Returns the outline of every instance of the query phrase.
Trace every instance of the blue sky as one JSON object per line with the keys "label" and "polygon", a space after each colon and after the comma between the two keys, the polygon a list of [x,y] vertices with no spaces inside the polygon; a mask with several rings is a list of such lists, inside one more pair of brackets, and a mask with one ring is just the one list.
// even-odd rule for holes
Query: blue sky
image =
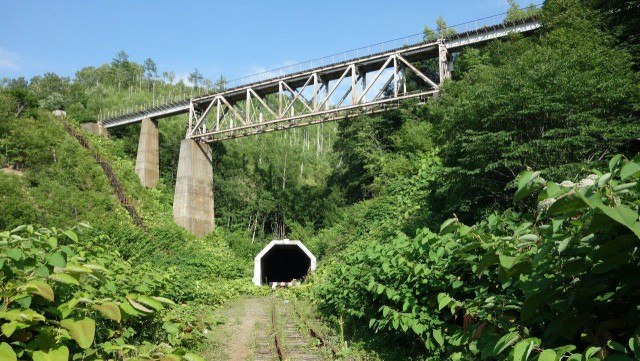
{"label": "blue sky", "polygon": [[432,26],[439,14],[451,25],[503,12],[508,8],[507,0],[418,0],[396,1],[389,0],[261,1],[221,1],[115,0],[111,1],[69,0],[0,0],[0,77],[30,77],[49,71],[71,77],[79,68],[109,63],[118,51],[125,50],[132,60],[140,63],[150,57],[156,62],[159,71],[173,70],[180,78],[197,68],[207,77],[214,80],[222,74],[229,80],[269,69],[324,56],[420,32],[426,24]]}

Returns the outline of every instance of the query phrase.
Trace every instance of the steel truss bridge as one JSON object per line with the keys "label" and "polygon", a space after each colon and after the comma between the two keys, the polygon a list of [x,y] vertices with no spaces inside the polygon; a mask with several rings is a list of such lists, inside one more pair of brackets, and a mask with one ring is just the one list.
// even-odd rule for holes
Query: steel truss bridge
{"label": "steel truss bridge", "polygon": [[[528,33],[542,26],[535,17],[512,22],[503,22],[501,18],[492,25],[475,22],[465,23],[466,29],[454,35],[433,41],[420,41],[416,43],[303,70],[293,73],[275,76],[230,88],[219,92],[152,107],[142,110],[100,120],[99,125],[109,128],[140,122],[145,118],[158,119],[185,113],[189,114],[186,138],[206,142],[212,142],[342,119],[364,113],[371,114],[396,108],[406,99],[416,99],[420,102],[437,95],[444,80],[450,77],[452,65],[451,55],[468,46],[479,46],[489,41],[504,37],[511,33]],[[431,59],[437,60],[438,71],[436,76],[427,76],[416,63]],[[406,81],[409,77],[419,83],[416,90],[408,91]]]}

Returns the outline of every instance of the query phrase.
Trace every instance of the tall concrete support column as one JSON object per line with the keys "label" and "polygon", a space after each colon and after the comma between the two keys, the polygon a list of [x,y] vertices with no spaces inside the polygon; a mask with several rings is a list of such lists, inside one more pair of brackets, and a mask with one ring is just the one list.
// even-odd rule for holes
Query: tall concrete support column
{"label": "tall concrete support column", "polygon": [[181,140],[181,142],[173,206],[173,217],[175,222],[191,233],[198,236],[202,236],[212,231],[214,226],[213,172],[210,147],[206,144],[189,139]]}
{"label": "tall concrete support column", "polygon": [[158,129],[157,121],[148,118],[142,120],[135,170],[139,177],[142,185],[150,188],[155,186],[159,179],[159,152]]}

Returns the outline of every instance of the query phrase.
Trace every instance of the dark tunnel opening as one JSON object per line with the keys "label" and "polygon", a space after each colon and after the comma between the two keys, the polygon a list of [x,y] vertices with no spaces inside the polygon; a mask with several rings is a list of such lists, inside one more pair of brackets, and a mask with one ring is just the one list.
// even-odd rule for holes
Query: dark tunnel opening
{"label": "dark tunnel opening", "polygon": [[295,279],[300,281],[308,274],[311,264],[311,260],[300,247],[293,245],[275,245],[261,258],[261,271],[263,283],[278,282],[290,282]]}

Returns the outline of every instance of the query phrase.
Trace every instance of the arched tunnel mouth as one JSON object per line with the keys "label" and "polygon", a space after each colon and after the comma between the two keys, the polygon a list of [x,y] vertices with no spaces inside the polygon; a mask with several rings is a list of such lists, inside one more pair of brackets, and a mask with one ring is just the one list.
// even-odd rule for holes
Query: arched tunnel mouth
{"label": "arched tunnel mouth", "polygon": [[267,284],[274,282],[290,282],[294,280],[302,280],[309,273],[311,266],[311,259],[301,248],[296,245],[274,245],[261,259],[261,269],[262,283]]}

